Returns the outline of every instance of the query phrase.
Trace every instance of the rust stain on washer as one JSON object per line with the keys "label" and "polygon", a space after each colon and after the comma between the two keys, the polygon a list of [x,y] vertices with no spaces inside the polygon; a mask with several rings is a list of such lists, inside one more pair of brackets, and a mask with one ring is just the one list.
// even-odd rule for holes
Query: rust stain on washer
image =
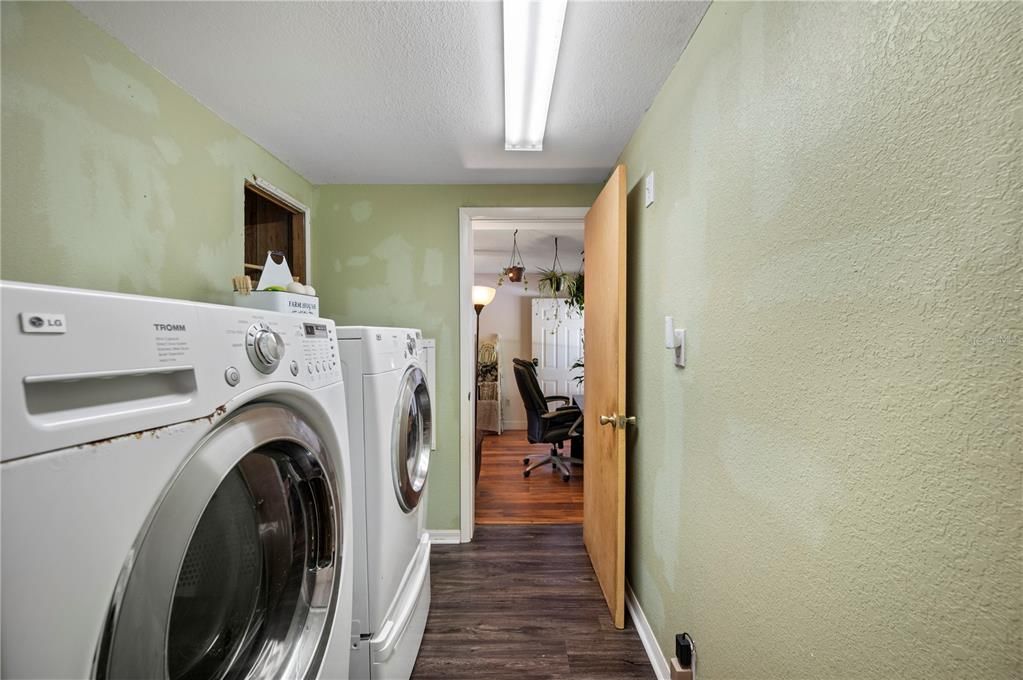
{"label": "rust stain on washer", "polygon": [[[144,436],[148,435],[154,438],[158,438],[162,432],[186,423],[190,421],[181,421],[179,422],[113,437],[100,439],[78,445],[74,448],[80,449],[91,447],[97,447],[117,442],[129,438],[133,438],[140,441]],[[194,419],[195,420],[205,420],[211,424],[218,418],[222,416],[226,413],[226,405],[220,405],[211,414]]]}

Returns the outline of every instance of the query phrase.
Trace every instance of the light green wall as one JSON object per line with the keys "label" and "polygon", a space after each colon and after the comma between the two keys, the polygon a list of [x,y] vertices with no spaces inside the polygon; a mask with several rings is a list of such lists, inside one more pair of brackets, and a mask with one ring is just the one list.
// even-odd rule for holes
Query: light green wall
{"label": "light green wall", "polygon": [[439,440],[436,461],[431,473],[431,528],[458,528],[457,289],[458,208],[465,206],[576,206],[589,205],[598,187],[586,185],[358,186],[316,188],[146,64],[66,3],[2,2],[2,176],[0,186],[0,275],[3,279],[230,303],[230,277],[241,272],[244,238],[243,181],[255,173],[312,208],[312,278],[321,297],[322,312],[344,323],[418,326],[438,341]]}
{"label": "light green wall", "polygon": [[[1021,161],[1023,5],[932,3],[713,4],[623,155],[630,177],[629,409],[640,421],[629,452],[629,578],[666,654],[674,632],[689,631],[697,642],[701,679],[928,678],[951,675],[990,679],[1020,677],[1023,605],[1021,463],[1023,165]],[[687,368],[675,369],[661,337],[665,314],[687,329]],[[654,170],[658,200],[643,209],[638,180]]]}
{"label": "light green wall", "polygon": [[263,177],[306,204],[312,203],[313,186],[237,131],[65,3],[2,3],[2,192],[0,274],[5,279],[219,302],[229,301],[232,276],[243,272],[243,181],[253,174]]}
{"label": "light green wall", "polygon": [[459,419],[458,372],[459,332],[458,284],[459,208],[475,206],[588,206],[600,188],[595,185],[350,185],[317,187],[313,265],[322,313],[342,324],[417,327],[437,342],[437,377],[438,441],[430,472],[429,527],[436,529],[459,528]]}

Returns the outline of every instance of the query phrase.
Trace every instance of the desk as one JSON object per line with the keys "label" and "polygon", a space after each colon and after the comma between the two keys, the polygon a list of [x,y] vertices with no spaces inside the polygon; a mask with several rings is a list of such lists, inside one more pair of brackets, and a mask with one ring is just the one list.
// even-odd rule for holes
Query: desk
{"label": "desk", "polygon": [[[584,451],[583,438],[584,437],[580,436],[572,439],[570,443],[571,457],[582,459]],[[574,405],[578,406],[581,411],[585,412],[584,404],[585,400],[584,394],[576,394],[571,397]]]}

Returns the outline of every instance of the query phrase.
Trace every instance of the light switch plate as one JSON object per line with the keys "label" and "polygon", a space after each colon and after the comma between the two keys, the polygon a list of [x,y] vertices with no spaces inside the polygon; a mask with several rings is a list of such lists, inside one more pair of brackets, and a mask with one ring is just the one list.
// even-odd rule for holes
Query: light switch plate
{"label": "light switch plate", "polygon": [[646,175],[644,184],[645,190],[645,207],[652,205],[655,199],[655,179],[654,172],[652,171]]}

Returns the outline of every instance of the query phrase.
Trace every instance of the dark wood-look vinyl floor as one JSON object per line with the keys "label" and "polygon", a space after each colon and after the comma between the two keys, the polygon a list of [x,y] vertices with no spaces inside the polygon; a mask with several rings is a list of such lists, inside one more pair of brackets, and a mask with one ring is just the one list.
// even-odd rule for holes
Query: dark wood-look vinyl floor
{"label": "dark wood-look vinyl floor", "polygon": [[[481,472],[476,494],[476,524],[560,524],[581,523],[583,516],[583,469],[574,465],[571,480],[564,483],[560,473],[554,474],[549,464],[533,471],[527,479],[523,477],[523,458],[528,457],[541,457],[547,455],[551,446],[544,444],[529,444],[524,430],[511,430],[499,435],[487,435],[483,442]],[[567,442],[564,450],[567,454],[569,448]]]}
{"label": "dark wood-look vinyl floor", "polygon": [[615,630],[583,545],[581,525],[478,526],[472,544],[432,546],[432,605],[419,656],[412,676],[413,680],[627,680],[656,677],[631,621],[623,631]]}

